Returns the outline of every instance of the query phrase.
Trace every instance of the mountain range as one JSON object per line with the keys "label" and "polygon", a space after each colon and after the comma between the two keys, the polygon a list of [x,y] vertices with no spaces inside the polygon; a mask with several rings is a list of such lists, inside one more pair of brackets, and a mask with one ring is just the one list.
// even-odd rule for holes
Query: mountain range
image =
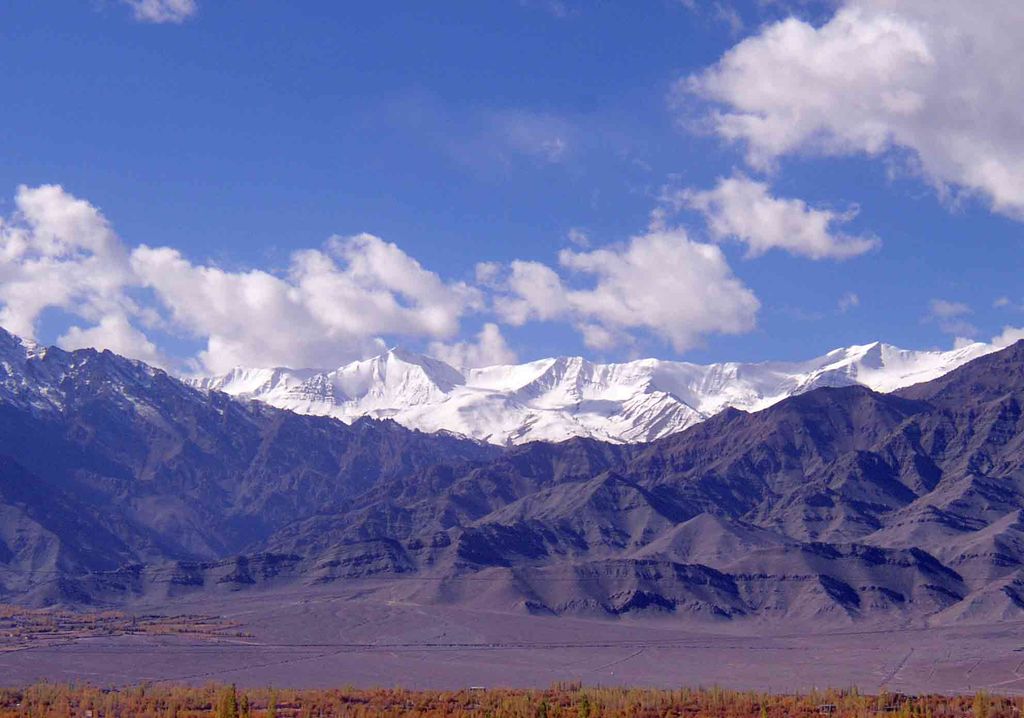
{"label": "mountain range", "polygon": [[[876,344],[851,350],[833,362],[850,368],[831,375],[820,366],[823,385],[779,400],[771,393],[757,412],[727,406],[691,426],[648,442],[603,441],[588,437],[507,446],[407,428],[393,421],[361,417],[348,424],[327,416],[310,416],[194,387],[155,368],[105,352],[43,348],[0,331],[0,599],[27,603],[116,604],[214,592],[357,583],[392,600],[462,605],[554,615],[663,616],[676,620],[928,624],[995,620],[1024,617],[1024,342],[968,361],[933,378],[940,354],[925,361]],[[345,375],[349,388],[367,385],[378,363],[416,375],[428,363],[391,353]],[[433,378],[448,376],[447,393],[466,374],[430,363]],[[870,378],[878,387],[893,388],[913,377],[931,379],[884,394],[863,385]],[[628,371],[602,367],[579,364],[576,377]],[[389,371],[383,386],[413,387]],[[735,391],[768,386],[748,377]]]}
{"label": "mountain range", "polygon": [[791,396],[817,388],[859,385],[886,392],[935,378],[996,348],[979,342],[948,351],[911,351],[878,342],[835,350],[802,362],[722,363],[707,365],[651,359],[615,364],[597,364],[580,357],[559,357],[522,364],[460,369],[436,359],[396,349],[370,359],[354,362],[333,370],[256,369],[240,367],[220,376],[185,379],[193,386],[255,400],[303,414],[334,417],[349,422],[363,416],[392,419],[404,426],[429,432],[445,431],[499,445],[562,440],[577,436],[622,443],[650,441],[688,428],[729,407],[755,412]]}

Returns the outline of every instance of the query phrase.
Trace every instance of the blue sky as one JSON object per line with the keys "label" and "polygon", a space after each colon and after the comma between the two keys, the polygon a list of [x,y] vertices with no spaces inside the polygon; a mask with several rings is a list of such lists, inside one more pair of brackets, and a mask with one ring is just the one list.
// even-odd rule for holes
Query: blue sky
{"label": "blue sky", "polygon": [[[988,341],[1008,326],[1024,326],[1020,275],[1024,205],[1019,82],[1005,77],[998,60],[1020,39],[1021,17],[1011,4],[993,3],[991,17],[960,25],[965,37],[1004,34],[966,67],[934,29],[957,13],[956,3],[886,0],[839,3],[615,2],[481,2],[285,3],[254,0],[15,0],[0,10],[0,218],[0,241],[34,246],[0,260],[0,299],[5,324],[49,343],[102,345],[176,368],[217,371],[233,363],[337,363],[394,343],[472,363],[574,353],[608,361],[650,355],[699,361],[805,358],[837,346],[880,340],[911,348],[950,347],[957,338]],[[842,71],[844,51],[864,62],[864,75]],[[62,249],[40,249],[53,235]],[[986,88],[988,97],[955,89]]]}

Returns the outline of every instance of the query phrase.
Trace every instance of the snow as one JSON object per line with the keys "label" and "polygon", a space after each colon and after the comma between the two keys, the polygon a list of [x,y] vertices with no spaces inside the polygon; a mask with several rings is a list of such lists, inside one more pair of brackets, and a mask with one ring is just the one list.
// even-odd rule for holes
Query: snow
{"label": "snow", "polygon": [[359,417],[390,418],[408,427],[430,432],[447,431],[502,445],[538,440],[558,441],[579,435],[615,442],[644,442],[681,431],[729,407],[752,411],[763,409],[787,397],[820,387],[862,384],[882,393],[937,377],[996,348],[986,344],[972,344],[949,351],[911,351],[880,343],[845,347],[804,362],[726,363],[706,365],[651,359],[598,365],[580,357],[558,357],[521,364],[461,370],[435,359],[397,349],[332,370],[306,370],[238,368],[222,376],[188,380],[195,387],[260,401],[299,413],[332,416],[349,423]]}

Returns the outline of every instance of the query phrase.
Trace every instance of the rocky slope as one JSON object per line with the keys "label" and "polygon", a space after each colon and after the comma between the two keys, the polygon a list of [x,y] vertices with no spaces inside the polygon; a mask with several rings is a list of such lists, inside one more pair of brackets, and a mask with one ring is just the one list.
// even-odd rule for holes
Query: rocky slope
{"label": "rocky slope", "polygon": [[354,575],[366,575],[367,555],[377,555],[382,576],[420,574],[437,581],[399,583],[406,598],[496,604],[549,613],[660,613],[718,618],[899,622],[987,620],[1024,616],[1024,559],[1020,512],[1024,504],[1024,347],[1023,343],[973,362],[937,380],[888,395],[857,386],[817,389],[752,414],[730,409],[686,431],[642,446],[615,446],[581,438],[557,445],[531,443],[445,482],[428,484],[410,477],[394,478],[355,500],[348,513],[313,517],[277,532],[264,545],[281,554],[361,549],[361,563],[340,561]]}
{"label": "rocky slope", "polygon": [[536,440],[559,441],[576,436],[626,443],[648,441],[681,431],[729,407],[758,411],[783,399],[818,387],[861,385],[880,391],[889,391],[940,376],[970,360],[994,350],[991,345],[975,344],[949,351],[910,351],[879,343],[839,349],[805,362],[731,363],[704,365],[648,359],[619,364],[595,364],[579,357],[561,357],[517,365],[461,370],[431,358],[398,350],[332,370],[236,369],[222,376],[187,380],[198,388],[221,391],[240,398],[253,399],[304,414],[332,416],[348,422],[362,416],[390,418],[407,427],[432,432],[444,430],[496,444],[518,444]]}
{"label": "rocky slope", "polygon": [[351,425],[195,390],[157,370],[103,352],[44,350],[0,334],[0,599],[31,602],[111,602],[199,593],[356,581],[390,600],[457,603],[491,609],[595,616],[664,616],[679,620],[915,624],[1024,618],[1024,342],[975,360],[937,379],[884,395],[858,385],[814,389],[752,413],[730,408],[686,430],[645,444],[607,443],[588,438],[499,448],[362,418]]}
{"label": "rocky slope", "polygon": [[16,592],[29,589],[60,597],[75,576],[93,570],[169,560],[213,559],[234,553],[289,522],[319,511],[340,510],[348,500],[387,478],[442,471],[447,467],[490,457],[496,451],[475,443],[409,431],[391,422],[360,421],[348,426],[332,419],[302,416],[256,403],[240,403],[222,394],[205,395],[158,370],[104,351],[84,350],[72,352],[34,346],[0,330],[0,529],[1,590]]}

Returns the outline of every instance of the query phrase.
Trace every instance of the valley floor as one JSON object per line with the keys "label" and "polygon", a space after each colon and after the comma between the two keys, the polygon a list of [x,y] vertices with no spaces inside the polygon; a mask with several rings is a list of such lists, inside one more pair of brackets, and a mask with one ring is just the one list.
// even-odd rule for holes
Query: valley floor
{"label": "valley floor", "polygon": [[215,616],[235,628],[225,633],[135,633],[74,637],[55,641],[29,640],[0,651],[0,685],[23,685],[40,680],[111,685],[163,682],[197,685],[213,682],[255,687],[272,685],[304,688],[398,686],[415,689],[457,689],[471,687],[545,687],[559,681],[596,685],[669,687],[718,685],[732,689],[783,692],[855,686],[863,692],[966,693],[982,690],[1000,694],[1024,694],[1024,622],[922,629],[887,630],[854,624],[844,629],[792,625],[768,635],[764,624],[744,623],[684,624],[670,617],[660,620],[587,620],[489,612],[456,607],[416,605],[380,599],[381,591],[351,586],[313,591],[250,591],[154,606],[134,606],[132,612]]}

